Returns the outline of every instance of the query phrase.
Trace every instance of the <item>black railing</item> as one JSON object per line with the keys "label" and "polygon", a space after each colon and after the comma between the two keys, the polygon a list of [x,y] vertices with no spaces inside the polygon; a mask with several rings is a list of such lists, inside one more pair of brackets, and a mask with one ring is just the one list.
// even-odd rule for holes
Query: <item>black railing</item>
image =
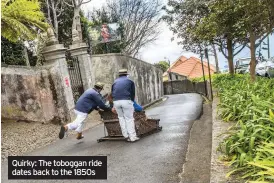
{"label": "black railing", "polygon": [[67,61],[68,69],[70,77],[72,92],[73,92],[74,102],[76,103],[79,98],[84,92],[84,90],[82,78],[79,63],[79,61],[77,57],[72,57],[68,52],[66,58]]}

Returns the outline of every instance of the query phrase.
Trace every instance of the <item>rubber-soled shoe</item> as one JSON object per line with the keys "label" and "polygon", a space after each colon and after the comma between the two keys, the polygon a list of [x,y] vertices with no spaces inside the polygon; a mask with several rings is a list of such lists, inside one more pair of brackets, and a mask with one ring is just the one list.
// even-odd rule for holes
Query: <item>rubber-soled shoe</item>
{"label": "rubber-soled shoe", "polygon": [[127,141],[130,142],[134,142],[140,140],[140,138],[136,137],[131,137],[133,138],[128,138]]}

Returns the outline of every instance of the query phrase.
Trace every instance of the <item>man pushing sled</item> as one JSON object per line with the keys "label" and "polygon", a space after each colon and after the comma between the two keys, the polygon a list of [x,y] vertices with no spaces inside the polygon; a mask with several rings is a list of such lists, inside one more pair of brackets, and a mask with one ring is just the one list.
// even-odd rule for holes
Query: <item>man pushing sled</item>
{"label": "man pushing sled", "polygon": [[134,119],[134,112],[140,112],[144,109],[135,102],[135,83],[131,80],[128,77],[127,69],[120,69],[119,72],[119,76],[114,82],[111,89],[111,93],[108,98],[112,102],[113,106],[107,106],[105,103],[103,98],[100,93],[103,89],[104,85],[99,82],[95,84],[94,88],[86,90],[81,96],[76,103],[74,112],[77,115],[75,120],[68,124],[61,127],[59,134],[59,138],[63,140],[65,133],[69,130],[74,130],[78,133],[76,139],[80,140],[84,137],[82,134],[84,123],[87,117],[94,109],[97,110],[106,111],[114,113],[118,115],[119,123],[123,137],[130,142],[138,141],[139,139],[136,133]]}
{"label": "man pushing sled", "polygon": [[59,138],[62,139],[67,131],[70,130],[74,130],[78,133],[76,139],[80,140],[84,137],[82,134],[84,123],[89,113],[90,114],[94,109],[97,110],[99,108],[105,111],[110,111],[111,109],[110,107],[106,106],[104,102],[100,93],[103,89],[104,85],[99,82],[95,84],[94,88],[86,90],[77,101],[74,112],[77,115],[75,120],[72,122],[68,124],[61,127],[59,134]]}

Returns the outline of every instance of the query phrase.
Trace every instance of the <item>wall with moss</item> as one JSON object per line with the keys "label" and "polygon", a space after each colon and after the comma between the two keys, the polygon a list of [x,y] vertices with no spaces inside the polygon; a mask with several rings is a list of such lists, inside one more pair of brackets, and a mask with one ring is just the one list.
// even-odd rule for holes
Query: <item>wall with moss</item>
{"label": "wall with moss", "polygon": [[56,106],[58,99],[55,89],[54,82],[52,80],[53,78],[48,70],[44,68],[40,68],[18,67],[1,67],[1,113],[2,119],[8,119],[21,120],[43,122],[60,122],[60,115],[57,111],[58,106]]}

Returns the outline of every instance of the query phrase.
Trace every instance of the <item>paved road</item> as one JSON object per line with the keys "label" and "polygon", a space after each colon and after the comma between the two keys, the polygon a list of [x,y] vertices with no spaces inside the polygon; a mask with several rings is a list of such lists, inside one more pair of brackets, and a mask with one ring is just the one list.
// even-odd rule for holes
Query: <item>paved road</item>
{"label": "paved road", "polygon": [[135,143],[129,143],[121,141],[109,141],[97,143],[97,139],[103,136],[103,125],[100,125],[85,132],[85,139],[81,142],[77,141],[74,137],[69,137],[63,140],[59,140],[55,143],[37,150],[27,155],[62,156],[84,156],[88,155],[93,156],[100,155],[104,155],[108,156],[108,180],[32,180],[20,181],[7,179],[7,162],[2,163],[2,182],[25,182],[29,183],[46,182],[73,182],[82,183],[86,182],[103,183],[175,183],[179,182],[178,175],[182,170],[182,166],[184,162],[188,145],[189,133],[194,120],[200,115],[202,107],[202,98],[197,94],[183,94],[179,95],[170,95],[166,101],[156,107],[150,109],[146,112],[149,117],[160,118],[160,123],[163,127],[163,131],[148,136]]}

